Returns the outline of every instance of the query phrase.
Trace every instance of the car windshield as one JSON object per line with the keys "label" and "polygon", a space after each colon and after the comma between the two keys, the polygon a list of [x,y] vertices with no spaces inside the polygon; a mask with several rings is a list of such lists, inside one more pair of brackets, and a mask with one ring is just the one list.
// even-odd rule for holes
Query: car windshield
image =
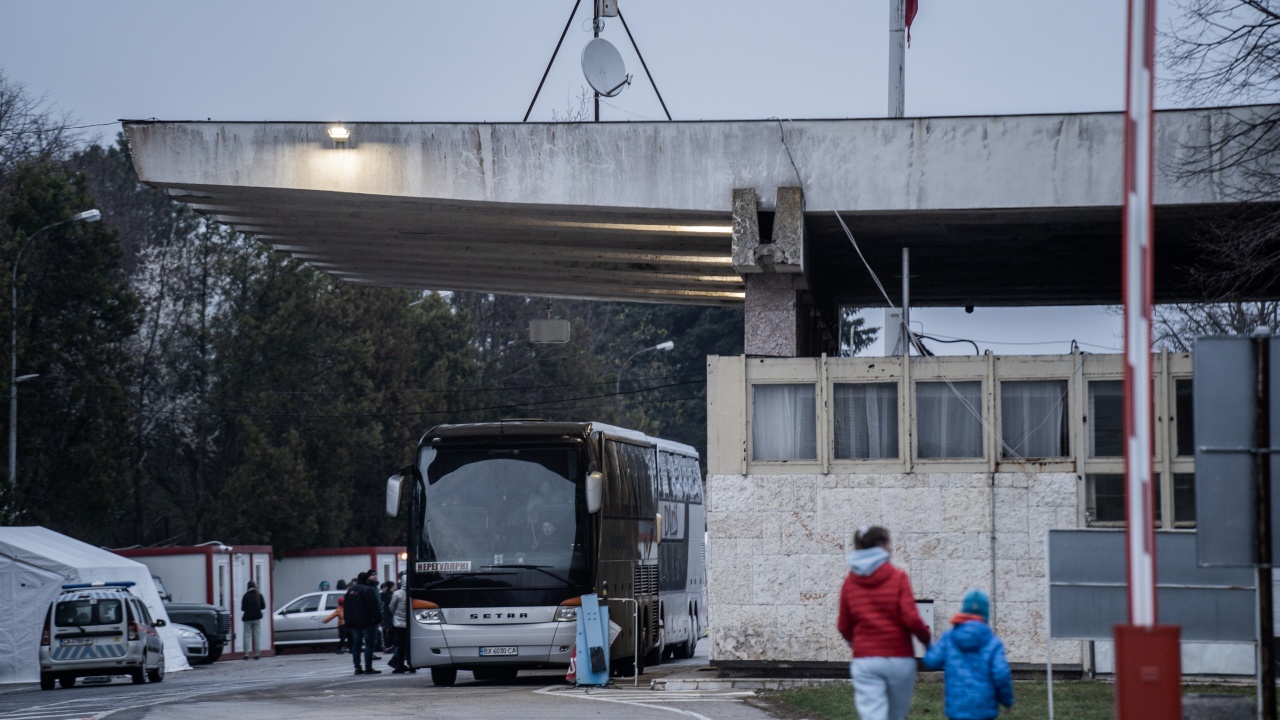
{"label": "car windshield", "polygon": [[62,627],[71,627],[89,625],[118,624],[122,618],[122,610],[121,601],[117,599],[85,598],[60,601],[56,604],[54,615],[56,625]]}
{"label": "car windshield", "polygon": [[319,610],[320,595],[308,595],[294,601],[283,609],[283,613],[309,612]]}
{"label": "car windshield", "polygon": [[582,474],[577,446],[543,447],[529,448],[440,448],[423,472],[428,479],[417,559],[418,576],[428,584],[448,582],[448,587],[561,587],[582,582],[587,573],[585,515],[579,511],[579,480]]}

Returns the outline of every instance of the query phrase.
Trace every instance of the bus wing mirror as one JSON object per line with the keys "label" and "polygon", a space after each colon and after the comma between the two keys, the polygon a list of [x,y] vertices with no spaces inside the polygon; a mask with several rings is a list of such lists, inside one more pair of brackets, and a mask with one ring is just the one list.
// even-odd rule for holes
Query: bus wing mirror
{"label": "bus wing mirror", "polygon": [[663,536],[663,517],[661,513],[655,514],[655,544],[660,544]]}
{"label": "bus wing mirror", "polygon": [[398,473],[389,477],[387,481],[386,492],[386,512],[389,517],[396,518],[398,514],[403,475]]}
{"label": "bus wing mirror", "polygon": [[603,474],[598,471],[593,471],[586,476],[586,500],[588,513],[593,514],[599,512],[602,506],[603,482]]}

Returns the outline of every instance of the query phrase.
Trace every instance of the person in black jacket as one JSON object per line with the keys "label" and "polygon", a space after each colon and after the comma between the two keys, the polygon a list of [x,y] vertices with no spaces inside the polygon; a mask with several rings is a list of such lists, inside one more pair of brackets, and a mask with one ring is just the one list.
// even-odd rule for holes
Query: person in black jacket
{"label": "person in black jacket", "polygon": [[[353,659],[355,666],[355,674],[378,674],[382,672],[373,667],[374,645],[381,620],[381,603],[377,589],[369,583],[369,573],[361,571],[355,583],[348,586],[344,599],[344,611],[345,623],[351,638]],[[364,665],[362,670],[360,659],[362,648],[364,656]]]}
{"label": "person in black jacket", "polygon": [[245,635],[244,660],[250,659],[250,647],[252,645],[253,659],[260,659],[260,632],[261,622],[266,605],[265,599],[262,594],[257,588],[254,581],[250,580],[247,584],[247,589],[241,601],[242,615]]}
{"label": "person in black jacket", "polygon": [[382,617],[381,628],[381,643],[383,652],[390,652],[394,650],[395,636],[389,604],[395,588],[395,584],[389,580],[380,584],[380,596]]}

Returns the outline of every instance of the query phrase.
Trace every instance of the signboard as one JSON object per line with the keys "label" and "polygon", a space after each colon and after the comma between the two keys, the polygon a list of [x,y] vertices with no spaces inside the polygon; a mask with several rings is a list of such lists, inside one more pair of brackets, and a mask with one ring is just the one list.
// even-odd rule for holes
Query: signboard
{"label": "signboard", "polygon": [[[1156,592],[1159,623],[1181,625],[1181,640],[1195,642],[1253,642],[1256,638],[1256,613],[1253,570],[1198,566],[1196,532],[1156,532]],[[1053,639],[1113,640],[1115,625],[1128,623],[1124,530],[1050,530],[1048,534],[1048,566],[1050,634]]]}
{"label": "signboard", "polygon": [[[1203,337],[1196,340],[1194,359],[1195,496],[1200,565],[1223,567],[1251,567],[1255,566],[1256,502],[1254,452],[1255,440],[1256,384],[1253,339],[1245,337]],[[1280,338],[1270,338],[1270,382],[1272,390],[1270,405],[1270,447],[1280,447]],[[1280,455],[1271,455],[1271,515],[1280,519]],[[1273,530],[1272,558],[1280,557],[1280,534]]]}

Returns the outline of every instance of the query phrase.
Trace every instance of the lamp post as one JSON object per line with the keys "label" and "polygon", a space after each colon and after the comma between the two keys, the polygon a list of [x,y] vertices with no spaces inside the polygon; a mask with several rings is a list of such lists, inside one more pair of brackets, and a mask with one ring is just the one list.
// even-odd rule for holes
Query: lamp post
{"label": "lamp post", "polygon": [[9,443],[8,466],[8,479],[11,491],[16,490],[17,452],[17,405],[18,401],[17,386],[19,382],[32,379],[39,376],[34,374],[18,376],[16,371],[17,365],[17,302],[18,298],[17,285],[18,269],[21,257],[25,251],[36,238],[46,231],[65,224],[80,221],[92,223],[101,219],[101,212],[97,209],[90,209],[76,214],[68,219],[50,224],[40,228],[30,235],[14,259],[12,267],[11,292],[11,354]]}
{"label": "lamp post", "polygon": [[656,350],[663,351],[671,351],[674,347],[674,342],[669,340],[651,347],[645,348],[634,353],[625,360],[619,367],[615,389],[615,395],[620,393],[621,382],[624,371],[633,358],[643,353]]}

